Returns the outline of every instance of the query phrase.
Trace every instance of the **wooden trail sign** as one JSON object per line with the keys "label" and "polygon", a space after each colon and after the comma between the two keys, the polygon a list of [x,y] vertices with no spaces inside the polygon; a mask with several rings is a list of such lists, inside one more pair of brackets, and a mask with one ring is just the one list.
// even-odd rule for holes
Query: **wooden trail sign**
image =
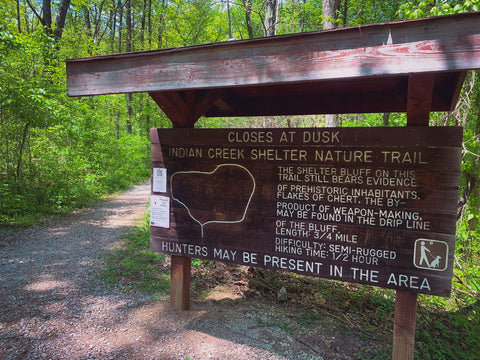
{"label": "wooden trail sign", "polygon": [[153,250],[179,256],[209,259],[277,270],[288,270],[296,273],[433,295],[449,296],[452,276],[462,131],[459,127],[428,128],[411,127],[405,128],[229,129],[152,129],[152,211],[151,246]]}
{"label": "wooden trail sign", "polygon": [[[202,257],[279,269],[292,267],[294,271],[332,278],[397,288],[392,359],[413,359],[417,291],[447,296],[450,290],[457,195],[460,129],[391,129],[341,129],[336,137],[333,129],[237,130],[184,131],[180,130],[152,131],[153,194],[152,199],[152,249],[171,253],[171,304],[182,311],[189,308],[191,257]],[[67,88],[70,96],[147,92],[171,121],[174,128],[192,128],[200,117],[259,116],[356,113],[406,112],[408,126],[428,127],[430,111],[451,111],[455,108],[466,72],[480,67],[480,16],[479,12],[315,32],[143,52],[67,60]],[[220,183],[209,186],[212,177]],[[352,182],[355,177],[363,182]]]}

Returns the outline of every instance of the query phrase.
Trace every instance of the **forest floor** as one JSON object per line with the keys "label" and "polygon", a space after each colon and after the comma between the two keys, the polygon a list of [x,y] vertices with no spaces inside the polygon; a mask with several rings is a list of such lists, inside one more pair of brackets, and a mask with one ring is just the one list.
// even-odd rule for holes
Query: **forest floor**
{"label": "forest floor", "polygon": [[376,328],[374,323],[369,330],[355,319],[362,316],[361,304],[341,304],[355,311],[341,312],[338,306],[329,310],[324,294],[310,289],[308,298],[302,298],[302,290],[292,294],[293,284],[299,288],[308,281],[301,278],[290,279],[288,302],[278,302],[267,278],[270,273],[258,272],[253,276],[247,268],[218,263],[195,269],[191,310],[181,312],[170,307],[167,296],[153,296],[140,292],[126,293],[105,285],[98,275],[98,269],[104,267],[105,256],[115,248],[122,246],[122,235],[138,223],[145,213],[150,191],[150,184],[141,184],[112,199],[104,201],[66,217],[49,220],[42,224],[20,229],[0,229],[0,359],[179,359],[242,359],[367,359],[389,357],[387,348],[391,340],[391,332]]}

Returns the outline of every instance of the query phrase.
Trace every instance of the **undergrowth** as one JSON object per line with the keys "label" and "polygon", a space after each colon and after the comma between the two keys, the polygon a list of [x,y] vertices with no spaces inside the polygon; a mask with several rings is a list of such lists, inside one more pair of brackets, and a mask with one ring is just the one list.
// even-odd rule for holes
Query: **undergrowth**
{"label": "undergrowth", "polygon": [[[373,359],[378,360],[391,358],[391,345],[393,334],[395,291],[374,287],[278,272],[253,269],[248,288],[258,296],[269,297],[271,301],[275,301],[276,295],[281,288],[285,287],[289,296],[288,302],[295,307],[298,314],[299,323],[309,327],[322,326],[322,328],[329,328],[333,331],[346,328],[359,334],[359,338],[365,340],[376,340],[386,345],[373,354],[367,351],[357,354],[357,359]],[[447,301],[442,298],[420,295],[417,315],[415,345],[415,359],[422,360],[475,360],[480,359],[480,302],[473,302],[466,306],[453,306],[454,303],[464,304],[466,300],[449,300],[450,305],[446,305]],[[453,293],[452,298],[458,295]]]}
{"label": "undergrowth", "polygon": [[146,225],[135,227],[128,233],[123,236],[124,246],[115,248],[105,256],[105,265],[99,272],[99,277],[108,285],[125,292],[140,292],[151,295],[165,296],[169,290],[169,285],[170,273],[168,268],[162,266],[166,259],[166,255],[153,252],[149,250],[149,228]]}

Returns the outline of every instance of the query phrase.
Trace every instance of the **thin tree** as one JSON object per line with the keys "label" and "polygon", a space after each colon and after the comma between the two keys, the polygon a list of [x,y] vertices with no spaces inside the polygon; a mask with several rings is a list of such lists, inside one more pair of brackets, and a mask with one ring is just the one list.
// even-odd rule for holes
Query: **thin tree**
{"label": "thin tree", "polygon": [[[125,19],[126,31],[125,48],[126,52],[130,52],[133,50],[132,43],[132,11],[131,0],[126,0],[125,5],[126,14]],[[133,101],[133,97],[131,93],[126,93],[127,107],[126,130],[127,134],[132,134],[132,127],[133,107],[132,105]]]}
{"label": "thin tree", "polygon": [[264,26],[264,36],[268,37],[276,35],[278,19],[279,0],[267,0],[266,3],[265,15]]}
{"label": "thin tree", "polygon": [[[336,21],[339,8],[340,4],[340,0],[322,0],[323,29],[326,30],[333,29],[337,27]],[[336,114],[325,114],[325,125],[328,127],[336,127],[341,126],[341,118]]]}
{"label": "thin tree", "polygon": [[[278,16],[279,0],[267,0],[266,3],[265,15],[264,24],[264,36],[268,37],[275,36],[277,31],[277,20]],[[263,116],[263,127],[272,127],[274,124],[274,120],[273,116]]]}
{"label": "thin tree", "polygon": [[253,39],[254,35],[253,34],[253,29],[251,17],[252,11],[252,1],[250,0],[242,0],[245,12],[245,18],[248,34],[249,39]]}
{"label": "thin tree", "polygon": [[16,16],[18,32],[21,33],[22,33],[21,21],[20,6],[20,0],[16,0]]}

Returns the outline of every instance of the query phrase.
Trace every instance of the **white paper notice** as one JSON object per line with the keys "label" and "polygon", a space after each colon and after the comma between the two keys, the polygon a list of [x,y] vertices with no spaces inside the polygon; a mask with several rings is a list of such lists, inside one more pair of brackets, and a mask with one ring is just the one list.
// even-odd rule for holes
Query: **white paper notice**
{"label": "white paper notice", "polygon": [[170,198],[165,196],[155,195],[151,195],[150,210],[150,226],[156,226],[166,228],[170,228]]}
{"label": "white paper notice", "polygon": [[167,169],[163,168],[153,168],[153,184],[152,188],[153,192],[160,192],[165,193],[167,190]]}

